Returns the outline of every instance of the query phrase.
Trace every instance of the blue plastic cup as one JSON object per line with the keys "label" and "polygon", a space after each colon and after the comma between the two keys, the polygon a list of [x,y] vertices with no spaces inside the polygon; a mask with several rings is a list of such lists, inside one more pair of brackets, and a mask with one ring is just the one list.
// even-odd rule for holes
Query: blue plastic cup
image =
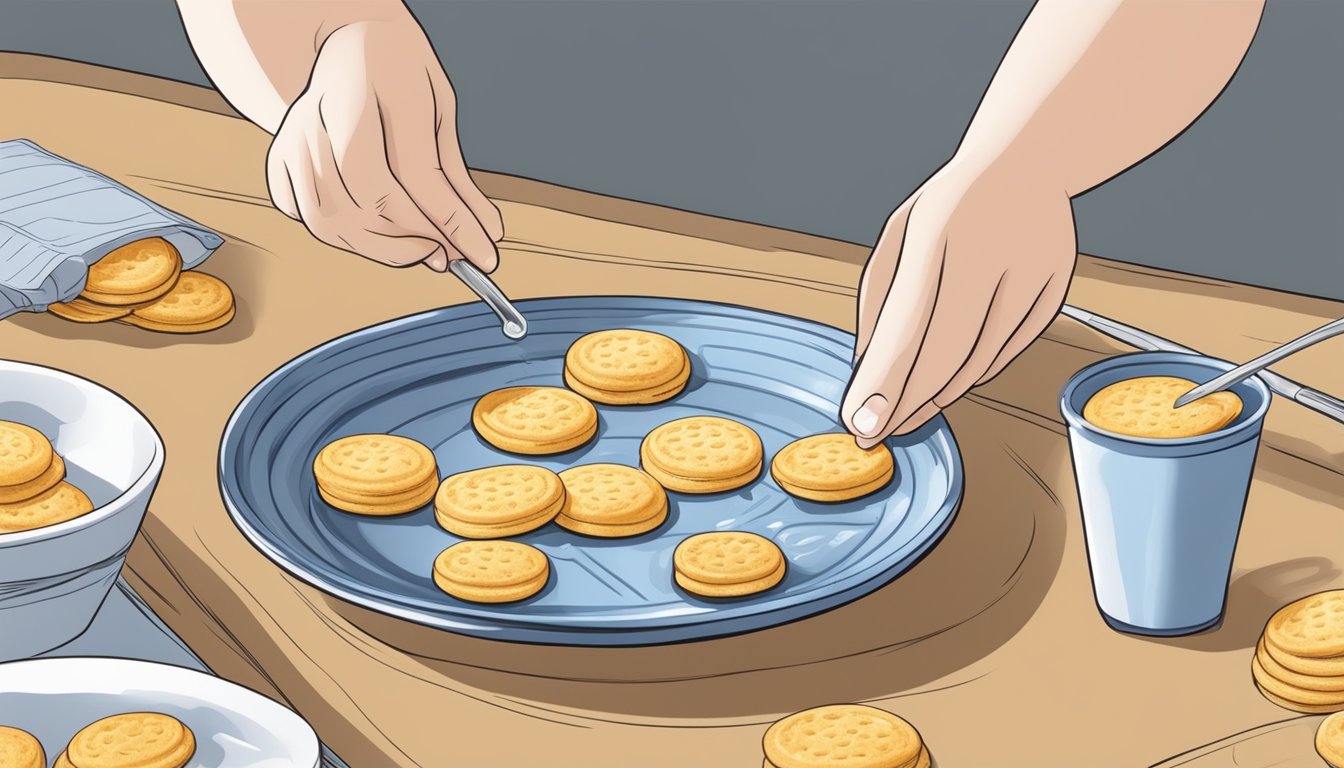
{"label": "blue plastic cup", "polygon": [[1263,421],[1271,398],[1264,381],[1252,376],[1229,389],[1242,399],[1242,413],[1226,427],[1204,435],[1169,439],[1126,436],[1101,429],[1082,418],[1083,406],[1099,390],[1115,382],[1145,376],[1177,376],[1200,383],[1234,367],[1225,361],[1183,353],[1146,352],[1112,357],[1084,369],[1068,380],[1061,397],[1061,411],[1067,423],[1095,598],[1103,618],[1116,631],[1165,637],[1189,634],[1218,625],[1222,621],[1230,572]]}

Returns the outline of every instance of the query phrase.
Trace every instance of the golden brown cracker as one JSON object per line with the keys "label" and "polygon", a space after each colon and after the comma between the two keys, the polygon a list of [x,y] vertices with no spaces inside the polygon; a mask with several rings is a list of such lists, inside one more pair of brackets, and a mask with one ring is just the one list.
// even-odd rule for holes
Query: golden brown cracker
{"label": "golden brown cracker", "polygon": [[319,486],[330,491],[358,494],[362,496],[386,496],[403,493],[421,487],[432,478],[437,478],[437,466],[433,452],[421,443],[403,436],[378,434],[359,434],[333,440],[320,450],[314,461],[314,473]]}
{"label": "golden brown cracker", "polygon": [[759,579],[773,573],[785,561],[782,552],[774,542],[760,535],[743,531],[716,531],[692,535],[683,540],[675,549],[673,561],[676,571],[696,581],[719,584],[732,584]]}
{"label": "golden brown cracker", "polygon": [[634,392],[660,388],[680,375],[687,361],[687,355],[679,343],[664,335],[648,331],[628,329],[611,329],[586,334],[574,342],[567,351],[565,361],[566,370],[577,380],[588,387],[613,392]]}
{"label": "golden brown cracker", "polygon": [[765,733],[762,744],[766,759],[780,768],[902,768],[908,765],[919,765],[921,753],[926,752],[920,734],[910,723],[892,713],[866,705],[840,704],[818,707],[793,714],[774,723]]}
{"label": "golden brown cracker", "polygon": [[126,306],[110,306],[99,304],[78,296],[68,302],[62,303],[58,302],[49,304],[47,308],[49,312],[70,321],[85,323],[100,323],[120,319],[130,314],[134,307]]}
{"label": "golden brown cracker", "polygon": [[192,731],[176,718],[166,714],[151,712],[131,712],[107,717],[88,725],[74,736],[66,750],[69,761],[79,768],[182,768],[195,752],[195,740]]}
{"label": "golden brown cracker", "polygon": [[592,401],[610,405],[644,405],[663,402],[679,394],[687,385],[692,370],[688,359],[679,372],[668,382],[644,389],[632,391],[613,391],[590,386],[577,377],[566,367],[564,374],[564,380],[567,386],[579,394]]}
{"label": "golden brown cracker", "polygon": [[33,498],[11,504],[0,504],[0,533],[24,531],[53,525],[73,519],[93,511],[94,505],[82,491],[70,483],[61,482],[49,490]]}
{"label": "golden brown cracker", "polygon": [[36,479],[49,469],[55,454],[52,444],[43,433],[27,425],[10,421],[0,421],[0,486],[12,486],[24,484]]}
{"label": "golden brown cracker", "polygon": [[163,333],[186,334],[201,333],[216,330],[230,323],[236,315],[235,307],[230,307],[223,315],[210,320],[192,324],[183,324],[163,323],[150,320],[133,313],[117,320],[119,322],[137,327],[146,330]]}
{"label": "golden brown cracker", "polygon": [[588,536],[600,538],[621,538],[641,535],[654,530],[661,526],[668,519],[668,513],[665,507],[662,512],[645,520],[634,523],[624,524],[596,524],[571,518],[562,513],[555,517],[555,522],[560,526],[570,531]]}
{"label": "golden brown cracker", "polygon": [[1265,648],[1266,654],[1278,664],[1291,671],[1302,674],[1320,677],[1339,677],[1344,676],[1344,656],[1314,658],[1296,656],[1276,647],[1273,643],[1261,637]]}
{"label": "golden brown cracker", "polygon": [[15,727],[0,725],[0,766],[7,768],[46,768],[46,757],[40,742],[31,733]]}
{"label": "golden brown cracker", "polygon": [[167,324],[189,325],[201,323],[219,318],[234,307],[234,298],[230,287],[217,277],[197,271],[189,271],[183,273],[173,288],[166,295],[154,302],[133,311],[140,318]]}
{"label": "golden brown cracker", "polygon": [[85,299],[98,304],[113,306],[124,306],[132,308],[141,307],[156,301],[167,294],[174,288],[180,277],[180,261],[174,267],[167,280],[161,284],[141,292],[125,294],[121,294],[102,292],[85,288],[79,295]]}
{"label": "golden brown cracker", "polygon": [[1344,590],[1330,590],[1311,595],[1284,606],[1271,617],[1265,628],[1266,640],[1277,648],[1295,656],[1311,658],[1332,657],[1344,654]]}
{"label": "golden brown cracker", "polygon": [[564,485],[556,473],[541,466],[510,464],[476,469],[452,475],[443,481],[436,496],[436,509],[439,515],[479,525],[503,525],[530,518],[554,509],[557,514],[565,496]]}
{"label": "golden brown cracker", "polygon": [[1178,409],[1174,408],[1174,401],[1196,386],[1194,382],[1180,377],[1150,376],[1116,382],[1101,389],[1088,400],[1083,410],[1084,419],[1095,426],[1114,433],[1145,438],[1180,438],[1206,434],[1227,426],[1240,414],[1243,404],[1236,394],[1228,391],[1216,392]]}
{"label": "golden brown cracker", "polygon": [[127,295],[144,293],[160,286],[172,278],[180,270],[182,262],[177,249],[166,239],[153,237],[136,241],[112,250],[88,268],[84,291],[105,294]]}
{"label": "golden brown cracker", "polygon": [[[1315,691],[1293,686],[1270,675],[1261,664],[1258,657],[1252,656],[1253,678],[1261,691],[1270,693],[1279,699],[1295,704],[1311,707],[1330,707],[1329,711],[1344,710],[1344,691]],[[1304,712],[1314,710],[1299,710]]]}
{"label": "golden brown cracker", "polygon": [[596,463],[569,468],[560,472],[559,476],[566,489],[567,502],[562,514],[575,521],[604,526],[637,524],[667,513],[668,502],[665,490],[653,477],[638,469],[623,465],[607,463]]}
{"label": "golden brown cracker", "polygon": [[749,483],[759,475],[763,449],[760,439],[753,430],[738,422],[720,417],[694,416],[671,421],[657,427],[646,436],[640,447],[641,467],[669,489],[690,493],[706,493],[730,490]]}
{"label": "golden brown cracker", "polygon": [[549,560],[543,552],[526,544],[508,541],[468,541],[455,544],[444,550],[434,561],[433,579],[441,589],[451,595],[466,600],[492,603],[516,601],[531,596],[543,588],[549,577]]}
{"label": "golden brown cracker", "polygon": [[14,485],[0,486],[0,504],[12,504],[31,499],[53,488],[65,477],[66,471],[65,461],[58,455],[53,453],[51,462],[46,471],[37,477],[25,483]]}
{"label": "golden brown cracker", "polygon": [[588,442],[596,435],[598,419],[596,410],[588,400],[563,388],[527,386],[505,388],[488,393],[478,400],[472,411],[473,426],[482,439],[501,450],[532,455],[554,454],[572,450]]}
{"label": "golden brown cracker", "polygon": [[1344,691],[1344,675],[1318,675],[1301,673],[1284,666],[1271,654],[1263,637],[1257,643],[1256,656],[1262,668],[1270,675],[1290,685],[1310,690],[1327,691]]}
{"label": "golden brown cracker", "polygon": [[723,598],[741,597],[765,591],[778,585],[786,574],[786,565],[782,562],[774,571],[760,578],[746,581],[728,584],[705,582],[690,578],[679,572],[674,572],[674,578],[677,584],[687,591],[704,597]]}
{"label": "golden brown cracker", "polygon": [[1334,768],[1344,768],[1344,712],[1339,712],[1323,719],[1317,729],[1315,737],[1315,746],[1319,755]]}
{"label": "golden brown cracker", "polygon": [[335,508],[352,513],[377,516],[399,515],[422,508],[433,499],[438,488],[438,479],[436,475],[420,486],[401,493],[380,496],[376,495],[362,495],[318,487],[319,494],[324,501]]}
{"label": "golden brown cracker", "polygon": [[771,465],[772,476],[785,491],[795,496],[812,500],[831,502],[855,499],[877,491],[889,483],[894,475],[894,461],[890,451],[884,444],[867,450],[859,448],[852,434],[828,433],[801,438],[787,445],[776,454]]}
{"label": "golden brown cracker", "polygon": [[67,753],[63,751],[58,757],[52,768],[77,768],[70,761]]}

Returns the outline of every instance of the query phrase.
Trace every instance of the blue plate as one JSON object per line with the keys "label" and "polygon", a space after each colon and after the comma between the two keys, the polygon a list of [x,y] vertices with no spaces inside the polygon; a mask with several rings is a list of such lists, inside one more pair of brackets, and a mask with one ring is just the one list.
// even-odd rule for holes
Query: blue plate
{"label": "blue plate", "polygon": [[[951,523],[962,489],[964,471],[947,421],[939,416],[915,433],[888,442],[896,459],[895,480],[880,492],[849,503],[827,504],[798,500],[784,493],[766,471],[752,484],[736,491],[701,496],[670,493],[670,519],[648,535],[621,539],[596,539],[573,534],[553,524],[516,538],[542,549],[552,561],[552,579],[538,595],[517,603],[481,606],[441,593],[430,577],[434,557],[459,539],[436,526],[432,507],[384,519],[343,513],[320,500],[311,468],[316,453],[332,439],[356,433],[395,433],[432,447],[443,475],[501,463],[532,462],[558,470],[583,463],[614,462],[637,466],[639,442],[653,427],[672,419],[697,414],[722,414],[757,430],[769,458],[796,437],[841,429],[835,417],[851,368],[853,337],[832,327],[764,311],[705,302],[631,297],[587,297],[521,302],[532,332],[520,342],[505,339],[494,316],[480,304],[455,306],[384,323],[331,341],[289,362],[260,383],[237,407],[222,438],[220,474],[224,500],[236,524],[260,550],[291,573],[325,591],[376,611],[464,634],[511,641],[603,646],[679,642],[761,629],[824,611],[873,591],[905,571],[934,545]],[[519,458],[481,442],[471,427],[470,411],[477,398],[490,390],[515,385],[562,385],[563,358],[569,345],[583,333],[617,327],[648,329],[677,339],[691,355],[692,375],[683,394],[652,406],[602,406],[597,440],[563,455]],[[738,600],[699,599],[673,585],[672,550],[689,534],[716,530],[748,530],[775,540],[788,559],[787,576],[775,589]]]}

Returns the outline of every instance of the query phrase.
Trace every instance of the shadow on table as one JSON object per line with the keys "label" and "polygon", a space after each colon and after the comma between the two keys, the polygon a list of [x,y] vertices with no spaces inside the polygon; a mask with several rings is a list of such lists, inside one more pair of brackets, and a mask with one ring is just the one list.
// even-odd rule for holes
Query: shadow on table
{"label": "shadow on table", "polygon": [[1194,635],[1172,638],[1141,638],[1149,641],[1191,650],[1215,652],[1254,648],[1270,616],[1282,606],[1329,585],[1341,574],[1341,568],[1331,559],[1324,557],[1301,557],[1234,574],[1229,585],[1224,622],[1215,629]]}
{"label": "shadow on table", "polygon": [[969,480],[961,510],[943,541],[922,561],[894,582],[860,600],[788,625],[725,638],[680,644],[626,648],[595,648],[514,644],[459,636],[391,618],[329,597],[329,606],[365,632],[411,655],[397,666],[439,686],[460,685],[491,692],[505,702],[516,699],[522,713],[545,711],[596,713],[617,723],[647,718],[750,718],[837,701],[859,701],[938,690],[971,681],[977,672],[958,673],[1004,644],[1030,619],[1052,583],[1061,563],[1067,510],[1050,488],[1069,477],[1067,446],[1050,430],[1016,429],[1007,445],[1007,415],[969,404],[953,408],[953,426],[961,444]]}

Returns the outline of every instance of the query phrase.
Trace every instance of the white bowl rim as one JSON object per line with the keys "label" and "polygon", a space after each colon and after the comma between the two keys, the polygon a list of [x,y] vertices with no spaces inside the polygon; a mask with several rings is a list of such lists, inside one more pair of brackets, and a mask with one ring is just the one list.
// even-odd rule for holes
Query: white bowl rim
{"label": "white bowl rim", "polygon": [[252,689],[209,672],[157,661],[106,656],[84,656],[29,659],[0,663],[0,677],[6,684],[0,698],[7,693],[39,693],[60,696],[78,696],[86,692],[77,681],[91,681],[87,690],[101,692],[115,681],[117,686],[123,685],[147,692],[155,691],[191,697],[245,717],[266,728],[301,760],[312,759],[311,768],[317,768],[321,759],[321,744],[311,725],[294,710]]}
{"label": "white bowl rim", "polygon": [[140,409],[117,392],[86,378],[58,369],[35,364],[0,359],[0,372],[11,371],[46,376],[63,380],[84,391],[100,392],[111,396],[132,410],[147,428],[153,439],[153,454],[145,471],[125,490],[106,504],[88,513],[57,524],[21,531],[0,534],[0,550],[48,539],[60,538],[119,513],[159,478],[165,459],[165,446],[156,428]]}

